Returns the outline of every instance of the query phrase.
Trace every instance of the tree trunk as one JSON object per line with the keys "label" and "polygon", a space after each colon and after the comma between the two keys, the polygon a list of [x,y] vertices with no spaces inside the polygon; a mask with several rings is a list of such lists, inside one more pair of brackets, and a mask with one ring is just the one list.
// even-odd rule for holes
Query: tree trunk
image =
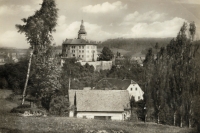
{"label": "tree trunk", "polygon": [[180,122],[180,126],[182,129],[182,117],[181,115]]}
{"label": "tree trunk", "polygon": [[191,120],[192,119],[188,118],[188,127],[191,128]]}
{"label": "tree trunk", "polygon": [[174,112],[174,126],[176,126],[176,112]]}
{"label": "tree trunk", "polygon": [[68,86],[69,89],[67,90],[70,90],[70,83],[71,81],[69,77],[69,88]]}
{"label": "tree trunk", "polygon": [[160,121],[159,117],[159,114],[158,112],[157,123],[158,125]]}
{"label": "tree trunk", "polygon": [[22,99],[22,105],[23,105],[25,101],[25,97],[27,85],[29,77],[30,69],[31,63],[33,52],[32,50],[30,53],[30,55],[28,67],[26,80],[23,92]]}

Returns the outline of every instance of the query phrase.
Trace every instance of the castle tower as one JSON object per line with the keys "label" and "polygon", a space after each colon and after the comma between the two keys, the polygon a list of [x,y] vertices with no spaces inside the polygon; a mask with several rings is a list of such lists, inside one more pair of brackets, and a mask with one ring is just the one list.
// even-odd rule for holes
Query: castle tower
{"label": "castle tower", "polygon": [[86,39],[87,32],[85,30],[84,23],[82,19],[80,29],[78,33],[78,39]]}

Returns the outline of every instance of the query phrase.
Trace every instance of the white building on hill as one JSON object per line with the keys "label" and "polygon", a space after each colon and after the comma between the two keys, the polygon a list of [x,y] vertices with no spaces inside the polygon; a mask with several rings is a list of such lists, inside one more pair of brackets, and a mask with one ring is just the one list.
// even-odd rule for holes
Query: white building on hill
{"label": "white building on hill", "polygon": [[62,56],[61,65],[65,62],[65,58],[75,58],[82,64],[80,65],[84,65],[87,63],[94,66],[95,70],[102,70],[111,69],[112,65],[112,61],[97,61],[98,56],[97,53],[97,44],[95,41],[91,41],[86,39],[87,33],[85,29],[83,19],[81,23],[80,29],[78,32],[78,38],[72,39],[67,39],[63,42],[62,47]]}

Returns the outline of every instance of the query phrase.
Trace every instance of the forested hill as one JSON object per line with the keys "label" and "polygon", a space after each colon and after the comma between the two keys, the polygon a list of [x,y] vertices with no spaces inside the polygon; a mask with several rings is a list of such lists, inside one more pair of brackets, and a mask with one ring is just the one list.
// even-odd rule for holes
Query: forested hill
{"label": "forested hill", "polygon": [[106,46],[112,49],[113,48],[122,49],[132,52],[136,53],[139,52],[143,51],[151,47],[154,47],[157,42],[159,47],[166,46],[170,42],[172,38],[117,38],[115,39],[109,39],[99,44],[98,47],[101,48]]}
{"label": "forested hill", "polygon": [[137,46],[144,47],[155,46],[156,42],[157,44],[158,42],[159,46],[165,46],[169,43],[172,38],[117,38],[115,39],[109,39],[103,42],[99,45],[99,47],[103,47],[106,46],[112,48],[118,48],[128,50],[130,50],[130,48],[135,48]]}

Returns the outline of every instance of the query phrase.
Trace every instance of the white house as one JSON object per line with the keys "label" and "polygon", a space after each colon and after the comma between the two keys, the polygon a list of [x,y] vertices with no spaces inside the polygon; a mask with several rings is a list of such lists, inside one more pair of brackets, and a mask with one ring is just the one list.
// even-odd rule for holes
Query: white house
{"label": "white house", "polygon": [[135,81],[128,79],[122,79],[108,78],[104,78],[100,80],[96,85],[96,89],[111,90],[127,90],[129,94],[129,98],[131,98],[133,96],[135,99],[135,101],[143,100],[143,97],[144,93],[140,87]]}
{"label": "white house", "polygon": [[73,114],[78,118],[97,119],[101,119],[120,120],[125,120],[129,118],[130,118],[130,100],[129,96],[128,91],[122,90],[76,90],[69,90],[69,97],[70,105],[76,107],[76,110],[73,112],[75,113],[70,112],[71,118]]}

